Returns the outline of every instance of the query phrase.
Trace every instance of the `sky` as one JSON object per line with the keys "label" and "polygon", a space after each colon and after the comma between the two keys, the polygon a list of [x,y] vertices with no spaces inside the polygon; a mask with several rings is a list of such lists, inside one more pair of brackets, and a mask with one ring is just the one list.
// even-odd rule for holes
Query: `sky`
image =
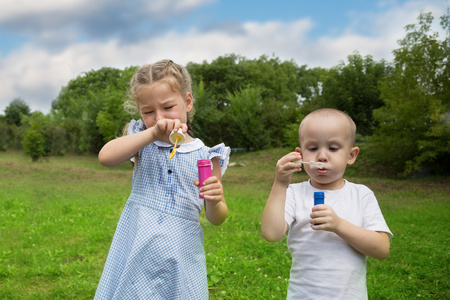
{"label": "sky", "polygon": [[210,62],[219,57],[233,53],[249,59],[255,59],[263,55],[278,57],[281,61],[292,60],[299,66],[331,68],[357,51],[363,56],[370,55],[377,61],[382,59],[392,61],[392,51],[398,48],[397,41],[405,36],[405,25],[416,24],[420,11],[431,12],[435,19],[434,30],[440,32],[441,40],[446,37],[439,23],[440,17],[446,13],[450,0],[315,0],[124,0],[0,0],[0,114],[4,114],[5,109],[14,98],[22,98],[33,111],[49,112],[62,87],[85,72],[106,67],[122,69],[168,58],[180,64]]}

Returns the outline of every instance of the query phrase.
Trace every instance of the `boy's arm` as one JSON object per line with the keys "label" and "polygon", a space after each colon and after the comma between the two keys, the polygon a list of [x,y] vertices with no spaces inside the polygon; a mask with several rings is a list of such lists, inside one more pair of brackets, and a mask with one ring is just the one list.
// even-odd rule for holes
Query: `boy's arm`
{"label": "boy's arm", "polygon": [[[213,167],[212,172],[212,176],[205,181],[205,185],[199,190],[205,200],[205,213],[206,217],[210,223],[217,226],[223,223],[227,216],[228,210],[224,196],[222,183],[221,182],[221,169],[219,159],[215,156],[212,160]],[[194,182],[198,187],[198,179]]]}
{"label": "boy's arm", "polygon": [[318,205],[313,207],[313,211],[311,214],[311,227],[315,230],[327,230],[335,233],[347,242],[352,247],[363,254],[378,259],[384,259],[388,256],[390,249],[390,242],[387,233],[374,231],[362,228],[355,225],[337,216],[332,208],[327,205]]}
{"label": "boy's arm", "polygon": [[387,233],[374,231],[361,228],[345,220],[341,220],[340,225],[336,229],[335,233],[347,242],[351,246],[358,251],[368,256],[378,259],[385,259],[389,255],[390,247],[390,241]]}
{"label": "boy's arm", "polygon": [[275,181],[263,212],[261,224],[261,231],[263,236],[267,241],[271,242],[275,242],[281,239],[286,233],[288,226],[285,220],[285,212],[286,190],[287,187]]}
{"label": "boy's arm", "polygon": [[261,224],[261,229],[263,237],[270,242],[274,242],[280,240],[286,233],[288,226],[285,220],[285,212],[286,190],[291,180],[292,175],[294,172],[301,171],[301,165],[297,163],[291,162],[293,161],[301,159],[301,155],[297,152],[291,152],[278,160],[276,168],[276,174],[272,189],[263,212]]}

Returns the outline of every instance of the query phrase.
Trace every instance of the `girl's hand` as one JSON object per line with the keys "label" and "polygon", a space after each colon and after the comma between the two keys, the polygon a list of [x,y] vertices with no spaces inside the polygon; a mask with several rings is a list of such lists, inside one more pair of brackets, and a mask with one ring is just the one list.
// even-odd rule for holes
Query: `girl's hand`
{"label": "girl's hand", "polygon": [[311,219],[310,221],[312,229],[317,230],[324,230],[334,232],[336,232],[339,225],[342,219],[338,217],[330,205],[321,204],[313,206],[312,211],[310,215]]}
{"label": "girl's hand", "polygon": [[186,124],[182,123],[179,119],[160,119],[162,120],[158,120],[156,124],[152,127],[151,128],[154,140],[164,141],[162,142],[170,143],[169,136],[171,132],[176,131],[180,128],[182,129],[183,133],[186,133],[188,128]]}
{"label": "girl's hand", "polygon": [[285,186],[289,185],[293,173],[298,172],[302,170],[300,163],[295,163],[293,162],[302,159],[301,153],[297,152],[292,152],[284,156],[278,160],[276,167],[276,172],[275,181]]}
{"label": "girl's hand", "polygon": [[[204,181],[203,185],[200,189],[200,194],[204,199],[204,200],[213,205],[218,203],[222,200],[224,195],[223,192],[223,187],[221,182],[216,176],[212,176],[210,177]],[[195,186],[199,187],[199,181],[197,178],[194,182]]]}

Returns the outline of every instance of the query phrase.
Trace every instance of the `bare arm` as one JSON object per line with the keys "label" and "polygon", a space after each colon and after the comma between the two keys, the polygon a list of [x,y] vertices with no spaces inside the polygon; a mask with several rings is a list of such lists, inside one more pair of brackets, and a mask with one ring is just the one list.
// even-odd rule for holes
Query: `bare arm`
{"label": "bare arm", "polygon": [[288,226],[284,218],[285,212],[286,186],[280,184],[275,181],[263,212],[261,224],[261,231],[263,236],[267,241],[271,242],[275,242],[281,239],[286,233]]}
{"label": "bare arm", "polygon": [[[206,217],[210,223],[217,226],[223,223],[226,218],[228,211],[227,205],[224,197],[223,188],[221,181],[221,172],[220,163],[217,157],[212,159],[213,168],[211,177],[205,180],[204,184],[200,190],[201,194],[205,200],[205,211]],[[195,180],[195,185],[198,186],[198,180]]]}
{"label": "bare arm", "polygon": [[[337,216],[330,206],[324,205],[318,205],[313,207],[313,211],[311,214],[311,227],[315,230],[327,230],[335,233],[347,242],[352,247],[363,254],[378,259],[384,259],[388,256],[390,249],[390,242],[387,233],[374,231],[365,229],[352,224],[349,222]],[[313,225],[319,223],[321,225]]]}
{"label": "bare arm", "polygon": [[270,242],[274,242],[280,240],[286,233],[288,226],[285,220],[285,212],[286,190],[290,182],[293,173],[301,170],[301,164],[291,162],[302,158],[298,152],[292,152],[281,158],[277,163],[275,179],[262,216],[261,227],[262,234],[265,239]]}
{"label": "bare arm", "polygon": [[130,135],[125,136],[112,140],[103,146],[98,156],[99,162],[103,165],[109,167],[114,167],[119,165],[133,157],[136,153],[147,145],[153,142],[155,139],[152,134],[153,128],[150,128],[143,131]]}
{"label": "bare arm", "polygon": [[152,127],[140,132],[134,134],[121,137],[113,140],[104,145],[104,146],[99,153],[98,158],[101,164],[108,167],[112,167],[117,166],[130,159],[143,148],[149,144],[157,140],[165,141],[165,142],[170,143],[169,138],[170,133],[174,130],[182,129],[185,134],[187,131],[187,125],[180,123],[180,120],[174,119],[161,119]]}

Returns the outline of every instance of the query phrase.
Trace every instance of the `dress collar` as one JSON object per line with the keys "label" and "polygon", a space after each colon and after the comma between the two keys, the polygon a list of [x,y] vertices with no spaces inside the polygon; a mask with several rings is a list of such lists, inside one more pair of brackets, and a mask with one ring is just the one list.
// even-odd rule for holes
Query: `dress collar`
{"label": "dress collar", "polygon": [[[204,146],[204,144],[200,139],[196,138],[195,139],[191,137],[192,141],[188,143],[185,143],[181,145],[177,148],[177,152],[184,153],[186,153],[194,151]],[[160,141],[156,141],[153,143],[159,147],[173,147],[173,145]]]}

